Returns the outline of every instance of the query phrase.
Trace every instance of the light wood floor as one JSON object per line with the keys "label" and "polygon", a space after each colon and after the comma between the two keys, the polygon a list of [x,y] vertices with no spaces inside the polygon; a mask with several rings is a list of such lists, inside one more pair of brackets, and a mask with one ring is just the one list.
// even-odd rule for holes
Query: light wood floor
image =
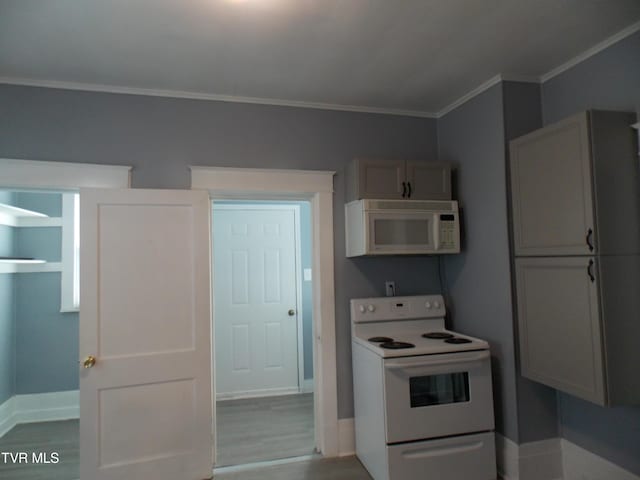
{"label": "light wood floor", "polygon": [[313,393],[305,394],[223,401],[217,402],[216,423],[218,428],[217,435],[217,459],[216,466],[236,465],[312,454],[314,450],[313,405]]}
{"label": "light wood floor", "polygon": [[275,466],[263,467],[240,472],[228,473],[218,473],[214,474],[214,480],[373,480],[355,456],[346,458],[325,459],[321,458]]}
{"label": "light wood floor", "polygon": [[[312,454],[314,450],[313,407],[313,394],[303,394],[217,402],[218,448],[217,466],[236,465]],[[60,462],[54,465],[24,465],[4,463],[0,455],[0,480],[73,480],[79,477],[79,421],[71,420],[18,425],[0,439],[0,452],[59,452]],[[308,470],[309,479],[334,478],[318,476],[319,472],[345,469],[349,471],[355,467],[348,462],[330,462],[326,465],[313,459],[306,467],[301,464],[269,467],[264,472],[293,472],[294,478],[305,479],[301,472]],[[242,479],[246,473],[228,473],[219,478]],[[255,478],[253,473],[247,473],[248,478]]]}
{"label": "light wood floor", "polygon": [[58,452],[60,460],[58,464],[41,465],[4,463],[0,455],[0,479],[5,480],[73,480],[79,478],[79,424],[78,420],[64,421],[22,424],[15,427],[0,439],[0,452],[33,452]]}

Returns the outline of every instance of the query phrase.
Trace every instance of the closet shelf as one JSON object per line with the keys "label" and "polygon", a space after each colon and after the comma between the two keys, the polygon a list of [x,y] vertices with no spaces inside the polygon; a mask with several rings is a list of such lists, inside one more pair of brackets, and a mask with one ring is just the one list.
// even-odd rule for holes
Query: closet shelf
{"label": "closet shelf", "polygon": [[62,272],[62,262],[47,262],[43,260],[12,258],[2,257],[0,260],[0,273],[24,273],[47,272]]}
{"label": "closet shelf", "polygon": [[58,227],[62,225],[62,219],[59,217],[50,217],[42,213],[37,212],[21,208],[6,204],[0,203],[0,225],[4,225],[14,227]]}

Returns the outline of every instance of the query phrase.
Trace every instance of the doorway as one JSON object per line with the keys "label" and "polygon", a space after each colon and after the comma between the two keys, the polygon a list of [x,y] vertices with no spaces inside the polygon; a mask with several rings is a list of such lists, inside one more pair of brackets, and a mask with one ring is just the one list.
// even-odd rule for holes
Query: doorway
{"label": "doorway", "polygon": [[313,393],[313,345],[310,205],[308,201],[235,201],[214,201],[212,210],[214,325],[214,377],[216,397],[217,467],[266,461],[312,454],[315,450]]}

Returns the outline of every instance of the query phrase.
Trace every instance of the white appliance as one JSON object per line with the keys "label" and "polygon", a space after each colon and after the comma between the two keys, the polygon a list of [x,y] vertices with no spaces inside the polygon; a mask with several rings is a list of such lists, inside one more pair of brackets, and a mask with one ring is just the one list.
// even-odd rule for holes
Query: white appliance
{"label": "white appliance", "polygon": [[350,202],[345,205],[346,255],[350,257],[366,255],[431,254],[460,253],[460,239],[458,205],[457,201],[382,200],[363,199]]}
{"label": "white appliance", "polygon": [[415,480],[429,478],[441,480],[496,480],[496,470],[492,389],[489,346],[486,341],[445,330],[445,305],[441,295],[351,299],[352,348],[356,444],[357,456],[375,480]]}

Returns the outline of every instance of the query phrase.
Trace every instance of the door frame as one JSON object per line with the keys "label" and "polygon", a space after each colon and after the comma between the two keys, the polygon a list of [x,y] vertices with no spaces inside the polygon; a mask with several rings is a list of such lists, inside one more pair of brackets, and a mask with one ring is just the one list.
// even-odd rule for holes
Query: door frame
{"label": "door frame", "polygon": [[[212,200],[302,200],[311,202],[312,233],[313,309],[313,324],[314,410],[315,440],[317,449],[325,457],[339,456],[339,435],[338,426],[335,315],[333,213],[333,171],[292,170],[191,166],[191,188],[207,190]],[[214,426],[216,421],[214,412]]]}
{"label": "door frame", "polygon": [[[212,201],[212,216],[215,209],[226,210],[288,210],[293,212],[294,216],[294,246],[296,297],[297,353],[298,377],[298,392],[302,393],[304,384],[304,355],[303,332],[304,322],[302,304],[302,277],[300,269],[301,265],[301,235],[300,212],[300,206],[295,204],[258,203],[226,204],[222,204]],[[215,332],[215,325],[212,321],[212,336]],[[214,243],[213,222],[211,237]],[[215,259],[212,248],[212,261],[215,262]]]}

